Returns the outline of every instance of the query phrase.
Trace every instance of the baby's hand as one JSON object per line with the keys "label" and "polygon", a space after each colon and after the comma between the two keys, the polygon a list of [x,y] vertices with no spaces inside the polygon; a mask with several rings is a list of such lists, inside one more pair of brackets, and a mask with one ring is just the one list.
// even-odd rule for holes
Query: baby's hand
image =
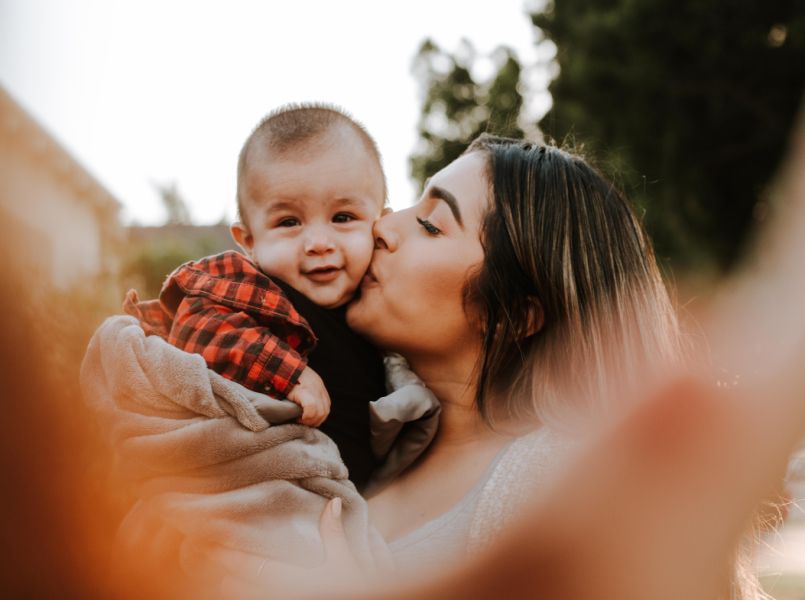
{"label": "baby's hand", "polygon": [[328,417],[331,402],[327,391],[320,376],[309,367],[305,367],[296,384],[286,398],[302,407],[303,413],[299,420],[302,424],[317,428]]}

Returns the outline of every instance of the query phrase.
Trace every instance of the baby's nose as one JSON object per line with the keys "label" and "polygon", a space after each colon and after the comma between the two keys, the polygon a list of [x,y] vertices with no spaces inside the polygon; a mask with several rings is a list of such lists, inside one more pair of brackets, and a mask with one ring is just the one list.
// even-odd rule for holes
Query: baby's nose
{"label": "baby's nose", "polygon": [[311,228],[307,233],[305,240],[305,252],[309,254],[317,254],[326,253],[334,250],[335,246],[332,237],[326,229],[327,228]]}

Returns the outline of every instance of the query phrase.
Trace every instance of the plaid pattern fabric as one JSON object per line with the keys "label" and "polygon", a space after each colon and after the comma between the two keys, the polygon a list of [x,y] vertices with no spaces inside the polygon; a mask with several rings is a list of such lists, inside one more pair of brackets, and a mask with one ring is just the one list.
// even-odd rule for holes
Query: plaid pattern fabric
{"label": "plaid pattern fabric", "polygon": [[182,350],[202,355],[212,370],[253,390],[284,398],[296,383],[307,362],[306,357],[316,344],[316,337],[306,321],[296,310],[279,287],[242,254],[229,251],[180,266],[168,277],[157,300],[140,301],[135,290],[127,292],[123,307],[126,313],[137,317],[147,334],[158,335]]}

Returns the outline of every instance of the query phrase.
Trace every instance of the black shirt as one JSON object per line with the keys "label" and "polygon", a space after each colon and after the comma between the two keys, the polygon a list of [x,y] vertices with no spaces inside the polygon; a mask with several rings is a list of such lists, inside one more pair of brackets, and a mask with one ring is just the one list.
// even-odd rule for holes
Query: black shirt
{"label": "black shirt", "polygon": [[346,307],[327,309],[317,305],[298,291],[276,278],[271,278],[280,286],[296,309],[307,321],[318,338],[318,343],[308,356],[308,364],[322,379],[331,399],[331,412],[319,429],[335,442],[349,471],[349,477],[359,490],[367,483],[375,464],[370,444],[369,415],[369,402],[386,395],[384,367],[381,354],[374,346],[347,326],[345,315]]}

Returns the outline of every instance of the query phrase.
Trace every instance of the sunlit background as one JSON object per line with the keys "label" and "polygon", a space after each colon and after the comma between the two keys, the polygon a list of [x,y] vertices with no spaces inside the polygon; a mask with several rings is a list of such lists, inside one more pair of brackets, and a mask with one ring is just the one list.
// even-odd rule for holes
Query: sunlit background
{"label": "sunlit background", "polygon": [[195,223],[208,225],[234,216],[235,169],[238,150],[253,127],[270,110],[290,101],[326,101],[342,106],[364,123],[379,143],[389,181],[390,201],[395,208],[408,205],[418,193],[409,173],[407,156],[414,150],[423,89],[412,73],[413,58],[426,37],[449,50],[457,50],[463,39],[469,39],[482,59],[473,65],[473,74],[483,80],[495,69],[489,54],[500,45],[510,46],[530,69],[522,79],[528,118],[535,123],[549,107],[547,64],[553,53],[552,43],[539,48],[522,0],[502,0],[486,6],[451,0],[435,2],[308,1],[302,2],[130,2],[95,0],[72,2],[3,0],[0,16],[0,82],[123,205],[124,223],[160,224],[166,217],[157,186],[176,185]]}

